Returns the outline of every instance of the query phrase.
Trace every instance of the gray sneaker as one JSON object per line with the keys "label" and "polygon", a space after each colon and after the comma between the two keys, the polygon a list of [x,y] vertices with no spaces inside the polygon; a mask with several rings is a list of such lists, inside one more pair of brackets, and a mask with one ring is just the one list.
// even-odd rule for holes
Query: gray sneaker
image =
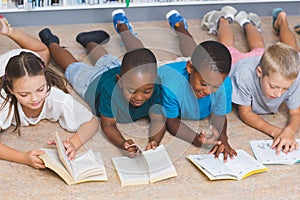
{"label": "gray sneaker", "polygon": [[260,18],[259,17],[257,14],[250,12],[248,15],[245,11],[241,11],[235,16],[235,20],[243,29],[244,24],[247,23],[252,23],[257,29],[257,30],[261,32],[262,31]]}
{"label": "gray sneaker", "polygon": [[239,12],[235,17],[234,21],[237,22],[243,29],[243,25],[246,23],[250,23],[250,20],[248,18],[248,14],[243,10]]}
{"label": "gray sneaker", "polygon": [[260,18],[259,17],[256,13],[250,12],[249,11],[248,18],[252,23],[253,24],[255,25],[258,30],[259,31],[261,32],[262,31],[261,22]]}
{"label": "gray sneaker", "polygon": [[238,11],[234,8],[230,6],[225,6],[218,10],[213,10],[204,15],[201,25],[202,29],[206,29],[208,30],[208,34],[216,34],[217,32],[218,25],[219,19],[223,17],[229,20],[230,24],[233,21],[237,12]]}

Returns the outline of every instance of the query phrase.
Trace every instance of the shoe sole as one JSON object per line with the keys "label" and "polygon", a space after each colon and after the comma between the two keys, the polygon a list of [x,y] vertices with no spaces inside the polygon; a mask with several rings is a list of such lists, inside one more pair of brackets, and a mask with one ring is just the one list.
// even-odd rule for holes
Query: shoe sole
{"label": "shoe sole", "polygon": [[122,9],[117,9],[112,12],[112,17],[113,17],[117,14],[121,14],[119,13],[125,14],[124,10]]}
{"label": "shoe sole", "polygon": [[178,14],[180,13],[176,10],[172,10],[170,11],[167,13],[166,13],[165,17],[167,20],[174,14]]}

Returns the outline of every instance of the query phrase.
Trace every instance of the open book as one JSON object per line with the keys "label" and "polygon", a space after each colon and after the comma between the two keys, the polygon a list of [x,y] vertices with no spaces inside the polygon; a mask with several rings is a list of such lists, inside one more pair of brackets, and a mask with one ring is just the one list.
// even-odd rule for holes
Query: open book
{"label": "open book", "polygon": [[65,153],[65,149],[63,144],[57,132],[55,134],[56,144],[57,150],[53,149],[43,148],[41,149],[45,151],[45,153],[39,156],[44,162],[46,167],[49,168],[58,174],[68,185],[80,183],[90,181],[107,181],[107,177],[105,168],[103,163],[102,158],[100,153],[95,153],[91,149],[81,154],[76,156],[74,160],[70,161]]}
{"label": "open book", "polygon": [[[255,156],[257,160],[258,160],[264,164],[275,164],[292,165],[300,162],[300,149],[290,152],[287,154],[283,153],[282,151],[277,155],[275,150],[271,148],[273,141],[274,140],[252,140],[254,141],[250,141],[250,145]],[[300,143],[300,139],[296,139],[297,142]]]}
{"label": "open book", "polygon": [[263,165],[258,161],[256,160],[243,150],[236,150],[238,156],[233,159],[228,158],[226,163],[224,163],[223,158],[223,154],[219,155],[218,159],[215,158],[215,155],[208,154],[204,154],[190,155],[187,158],[198,168],[211,180],[218,180],[225,179],[240,180],[254,174],[266,171],[269,169]]}
{"label": "open book", "polygon": [[135,158],[123,157],[118,157],[112,158],[113,163],[116,169],[121,182],[122,187],[123,186],[154,183],[155,182],[169,178],[177,176],[177,173],[168,154],[163,145],[159,145],[155,150],[149,150],[138,154]]}

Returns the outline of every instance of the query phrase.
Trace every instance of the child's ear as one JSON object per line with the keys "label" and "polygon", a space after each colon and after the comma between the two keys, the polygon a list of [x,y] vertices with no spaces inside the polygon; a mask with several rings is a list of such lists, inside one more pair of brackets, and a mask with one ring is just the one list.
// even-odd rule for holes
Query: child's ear
{"label": "child's ear", "polygon": [[122,85],[120,80],[121,78],[119,74],[116,74],[116,77],[117,83],[121,89],[121,85]]}
{"label": "child's ear", "polygon": [[191,74],[193,72],[194,68],[191,62],[192,61],[188,61],[186,65],[186,67],[188,74]]}
{"label": "child's ear", "polygon": [[262,70],[260,66],[257,66],[256,69],[256,73],[258,77],[262,77],[263,75]]}

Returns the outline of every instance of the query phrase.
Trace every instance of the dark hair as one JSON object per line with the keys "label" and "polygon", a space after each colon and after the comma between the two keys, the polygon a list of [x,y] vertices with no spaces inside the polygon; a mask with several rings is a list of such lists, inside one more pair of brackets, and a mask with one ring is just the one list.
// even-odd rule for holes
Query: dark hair
{"label": "dark hair", "polygon": [[131,70],[133,70],[141,72],[147,72],[147,73],[151,72],[155,74],[156,76],[157,72],[157,61],[155,56],[152,52],[152,51],[146,48],[140,48],[125,53],[124,58],[123,56],[120,74],[121,76],[123,75],[127,72]]}
{"label": "dark hair", "polygon": [[21,125],[19,114],[17,106],[17,100],[15,96],[9,91],[13,89],[13,82],[16,80],[25,76],[33,77],[39,75],[44,75],[46,79],[47,85],[47,91],[50,91],[51,86],[55,86],[67,93],[66,84],[67,86],[65,79],[59,75],[49,68],[45,66],[43,61],[39,57],[34,54],[30,52],[22,52],[18,55],[14,56],[10,58],[6,66],[4,76],[0,80],[0,92],[3,88],[6,94],[4,95],[0,95],[4,100],[4,101],[0,107],[0,111],[4,108],[7,103],[10,103],[9,110],[9,114],[11,111],[13,105],[14,107],[14,115],[16,122],[16,127],[13,131],[17,130],[20,135],[20,131],[19,129]]}
{"label": "dark hair", "polygon": [[225,74],[229,74],[231,67],[231,61],[232,61],[230,53],[226,46],[225,46],[219,42],[215,41],[206,41],[201,43],[197,46],[193,52],[191,59],[192,65],[200,72],[202,68],[208,68],[213,71],[218,71],[221,73]]}

